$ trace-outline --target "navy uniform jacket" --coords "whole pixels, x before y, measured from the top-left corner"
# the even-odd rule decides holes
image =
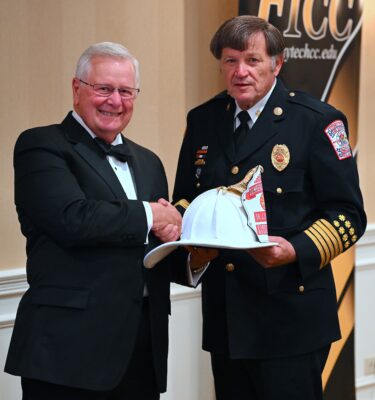
[[[244,251],[221,250],[219,257],[212,262],[202,278],[203,325],[203,348],[208,351],[226,354],[233,358],[261,358],[285,356],[312,351],[340,338],[335,287],[330,261],[355,243],[365,230],[366,222],[356,165],[346,138],[347,124],[345,116],[336,109],[301,92],[289,92],[279,80],[276,87],[242,147],[236,155],[232,144],[235,102],[224,92],[188,113],[187,128],[180,154],[173,197],[173,202],[185,205],[206,190],[219,186],[229,186],[240,181],[249,169],[260,164],[264,169],[262,176],[268,222],[269,234],[283,237],[290,241],[296,250],[297,262],[280,267],[265,269],[258,264]],[[272,165],[271,156],[275,145],[285,145],[290,151],[290,162],[281,172]]]
[[[144,270],[142,261],[146,250],[147,222],[142,201],[156,201],[161,197],[168,198],[167,182],[163,167],[158,157],[150,151],[123,137],[131,158],[129,162],[133,176],[138,200],[128,200],[120,183],[102,151],[84,128],[69,114],[61,124],[31,129],[21,135],[16,144],[14,157],[15,175],[15,200],[22,231],[27,239],[27,276],[30,287],[21,300],[18,311],[5,369],[9,373],[62,385],[93,390],[110,390],[118,384],[124,375],[134,348],[141,312],[144,285],[146,281],[149,294],[151,327],[156,378],[161,392],[166,390],[170,274],[168,265],[159,265],[151,270]],[[150,249],[159,243],[151,233],[149,239]]]

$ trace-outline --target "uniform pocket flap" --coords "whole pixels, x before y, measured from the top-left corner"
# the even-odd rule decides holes
[[[88,289],[76,288],[54,287],[40,287],[35,290],[33,294],[32,299],[33,304],[50,306],[63,307],[82,309],[86,308],[88,303],[89,291]]]
[[[293,170],[284,175],[283,174],[273,175],[268,176],[267,179],[263,179],[264,190],[278,195],[285,193],[301,192],[303,190],[304,178],[304,170]]]
[[[287,265],[273,268],[266,268],[265,273],[267,285],[267,290],[268,294],[272,294],[280,292],[287,293],[302,294],[327,289],[330,285],[324,273],[317,274],[309,279],[303,280],[300,277],[297,263]]]

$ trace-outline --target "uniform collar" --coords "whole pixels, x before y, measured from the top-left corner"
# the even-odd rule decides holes
[[[255,123],[257,119],[263,110],[275,87],[277,82],[277,81],[276,77],[275,80],[271,88],[263,98],[252,107],[246,111],[249,113],[249,114],[253,123]],[[236,100],[235,101],[236,108],[235,111],[235,118],[236,118],[239,112],[243,111],[239,106]]]

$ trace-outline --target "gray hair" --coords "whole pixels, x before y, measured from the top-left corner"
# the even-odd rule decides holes
[[[137,88],[139,88],[140,80],[139,63],[137,59],[129,52],[129,50],[120,44],[111,42],[100,42],[102,43],[97,43],[90,46],[83,52],[78,61],[76,69],[76,74],[75,76],[79,79],[85,79],[91,67],[91,62],[94,57],[99,56],[118,58],[121,58],[125,60],[129,60],[133,64],[135,72],[135,83]]]

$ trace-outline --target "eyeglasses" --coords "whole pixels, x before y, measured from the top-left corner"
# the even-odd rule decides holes
[[[78,79],[80,82],[84,84],[92,87],[95,93],[99,95],[99,96],[108,97],[110,96],[117,90],[119,94],[122,99],[133,99],[137,96],[141,89],[137,88],[125,87],[119,88],[115,88],[109,85],[103,84],[91,84],[80,79]]]

